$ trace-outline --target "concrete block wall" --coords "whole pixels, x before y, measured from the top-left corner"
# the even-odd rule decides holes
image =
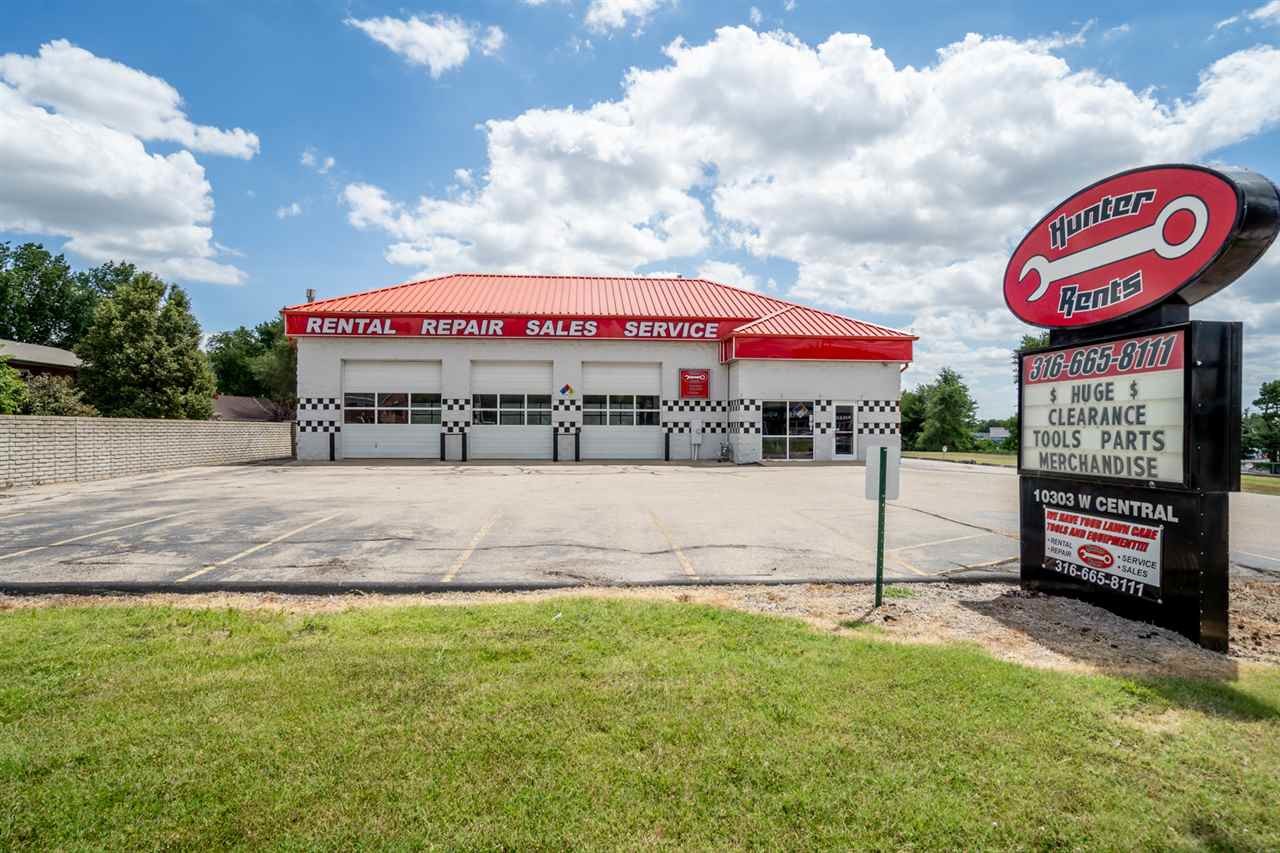
[[[91,480],[199,465],[245,462],[290,457],[292,453],[292,423],[235,422],[17,416],[0,416],[0,488],[47,483]]]

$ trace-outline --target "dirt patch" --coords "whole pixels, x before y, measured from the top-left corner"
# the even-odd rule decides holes
[[[1280,583],[1238,580],[1231,584],[1231,650],[1229,656],[1206,651],[1171,631],[1124,619],[1080,601],[1027,592],[1006,584],[916,584],[892,588],[880,609],[872,609],[872,587],[835,585],[608,588],[581,588],[515,593],[451,593],[400,596],[374,595],[310,596],[235,593],[16,597],[0,596],[0,611],[51,606],[129,606],[141,603],[190,608],[235,608],[305,614],[341,612],[354,608],[412,606],[458,606],[587,596],[616,599],[669,600],[722,606],[750,612],[800,618],[821,629],[853,634],[872,628],[879,638],[912,643],[975,643],[1001,659],[1043,668],[1075,671],[1233,678],[1242,661],[1280,666]]]

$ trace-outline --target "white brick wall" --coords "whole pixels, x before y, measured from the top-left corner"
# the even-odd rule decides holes
[[[0,487],[105,478],[198,465],[245,462],[292,456],[292,423],[235,422],[17,416],[0,416]]]

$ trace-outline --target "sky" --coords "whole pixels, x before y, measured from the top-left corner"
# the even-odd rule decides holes
[[[1016,405],[1009,350],[1028,331],[1002,303],[1001,279],[1009,254],[1031,225],[1075,190],[1124,168],[1169,161],[1245,166],[1280,181],[1280,1],[1169,3],[880,2],[633,0],[483,0],[402,5],[361,0],[200,0],[99,4],[44,1],[9,19],[0,35],[0,241],[40,241],[80,267],[123,258],[185,287],[206,333],[262,322],[313,287],[322,298],[457,271],[702,276],[919,334],[907,388],[953,366],[969,381],[983,417],[1007,417]],[[1275,249],[1239,282],[1193,309],[1193,317],[1245,323],[1245,399],[1280,372],[1280,249]]]

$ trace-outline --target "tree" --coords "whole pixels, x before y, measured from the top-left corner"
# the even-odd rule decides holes
[[[921,386],[913,391],[904,391],[901,396],[900,407],[902,448],[915,450],[925,419],[926,393],[928,386]]]
[[[99,414],[95,408],[82,399],[82,393],[70,378],[50,375],[38,375],[30,378],[26,384],[26,399],[21,408],[21,414],[41,416],[91,417]]]
[[[965,450],[972,446],[974,421],[976,405],[960,374],[949,368],[943,368],[938,377],[928,391],[925,412],[925,419],[918,442],[919,450],[940,450],[945,446],[952,450]]]
[[[269,369],[262,364],[255,366],[266,355],[272,353],[278,343],[285,340],[282,319],[259,323],[252,329],[242,326],[230,331],[217,333],[211,336],[208,347],[209,360],[216,378],[219,393],[245,396],[264,397],[288,404],[292,397],[296,377],[290,379],[286,387],[276,382],[259,381],[257,374]]]
[[[260,396],[267,398],[275,405],[277,419],[290,419],[296,406],[297,353],[295,347],[282,335],[265,352],[253,359],[250,366],[255,380],[263,392]]]
[[[1249,417],[1249,427],[1246,444],[1255,449],[1261,450],[1273,464],[1280,462],[1280,378],[1263,384],[1260,388],[1258,398],[1253,401],[1253,405],[1258,408],[1258,413]]]
[[[131,277],[134,271],[132,265],[110,263],[79,273],[74,273],[61,254],[53,255],[37,243],[27,243],[14,248],[8,243],[0,243],[0,337],[28,343],[67,348],[72,348],[88,329],[96,306],[102,295],[117,284],[122,276]]]
[[[91,326],[75,350],[85,363],[80,374],[80,383],[89,402],[107,416],[124,417],[206,419],[211,415],[215,380],[199,344],[201,332],[185,292],[145,272],[135,274],[99,303]]]
[[[1019,353],[1025,351],[1032,351],[1047,348],[1049,344],[1049,333],[1045,331],[1037,334],[1024,334],[1021,338],[1019,344],[1014,350],[1011,357],[1013,366],[1013,373],[1015,386],[1020,380],[1020,364]]]
[[[0,357],[0,414],[18,414],[25,400],[27,392],[26,386],[17,370],[10,366],[6,357]]]

